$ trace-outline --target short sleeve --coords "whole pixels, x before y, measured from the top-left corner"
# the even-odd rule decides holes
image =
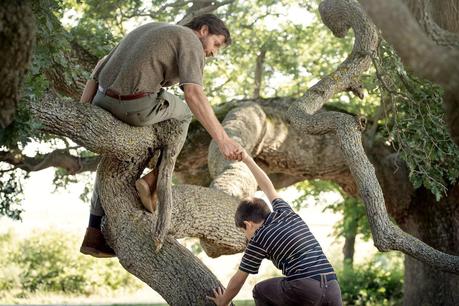
[[[203,72],[205,61],[205,59],[203,47],[199,39],[195,35],[194,33],[188,33],[181,38],[181,43],[177,51],[177,59],[179,82],[180,87],[181,85],[189,83],[196,84],[202,86],[203,84]]]
[[[280,198],[277,198],[272,201],[273,212],[274,211],[284,211],[286,210],[294,212],[290,206],[287,202]]]
[[[250,241],[247,247],[240,263],[239,270],[246,272],[250,274],[257,274],[261,263],[264,258],[266,258],[266,251],[253,241]]]
[[[117,46],[111,50],[109,54],[105,56],[100,60],[98,62],[91,74],[90,78],[95,80],[98,81],[100,73],[106,64],[110,59],[115,51],[115,50],[119,47]]]

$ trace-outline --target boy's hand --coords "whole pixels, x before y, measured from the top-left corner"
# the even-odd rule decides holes
[[[216,289],[213,289],[213,292],[215,297],[206,296],[207,298],[211,300],[218,306],[226,306],[231,304],[224,304],[225,300],[224,299],[224,291],[226,291],[222,288],[220,287]]]
[[[238,161],[245,161],[249,156],[247,152],[244,148],[242,148],[241,157],[242,158]]]

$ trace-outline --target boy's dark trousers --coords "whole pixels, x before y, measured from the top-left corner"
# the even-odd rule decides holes
[[[317,305],[338,306],[342,306],[341,293],[340,288],[336,278],[332,280],[330,276],[322,274],[317,279],[305,278],[287,281],[285,277],[272,278],[261,282],[256,285],[252,291],[256,306],[279,305],[287,306],[294,305]]]

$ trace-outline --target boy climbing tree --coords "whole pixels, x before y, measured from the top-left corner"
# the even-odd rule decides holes
[[[241,289],[249,274],[257,274],[261,263],[264,258],[269,259],[285,276],[265,280],[257,284],[253,290],[253,295],[256,305],[342,305],[340,288],[333,268],[323,252],[321,247],[301,217],[293,211],[289,204],[280,198],[268,176],[244,150],[242,160],[252,172],[261,190],[265,193],[273,208],[272,212],[264,200],[257,198],[244,199],[239,205],[235,214],[235,225],[244,232],[248,242],[247,246],[238,270],[231,279],[226,290],[220,288],[214,289],[214,297],[207,297],[219,305],[228,305]]]

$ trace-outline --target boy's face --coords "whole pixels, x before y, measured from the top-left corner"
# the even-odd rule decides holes
[[[245,226],[245,230],[244,228],[241,228],[241,231],[243,231],[248,242],[249,241],[250,241],[253,236],[254,236],[255,232],[258,228],[262,226],[263,223],[257,223],[250,221],[244,221]]]

